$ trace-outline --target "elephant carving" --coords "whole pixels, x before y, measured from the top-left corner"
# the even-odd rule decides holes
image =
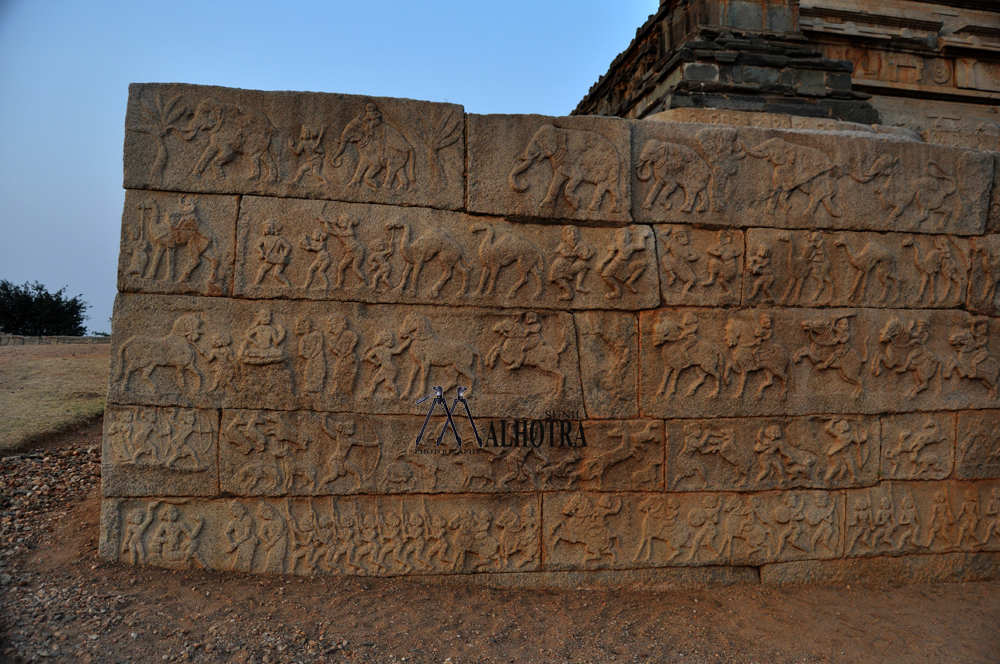
[[[386,122],[375,104],[368,103],[365,111],[345,125],[335,151],[330,157],[330,163],[335,168],[342,166],[342,156],[349,144],[353,144],[357,150],[359,161],[349,186],[359,186],[362,182],[373,189],[392,186],[406,190],[415,179],[413,148],[401,133]],[[376,178],[385,170],[384,179],[380,186]]]
[[[561,189],[568,205],[574,210],[578,210],[580,201],[576,191],[580,184],[587,183],[595,186],[592,199],[586,210],[593,212],[599,211],[605,194],[609,194],[612,199],[611,212],[620,212],[622,200],[620,185],[621,161],[618,151],[609,139],[595,132],[559,128],[552,125],[542,125],[534,134],[509,176],[509,184],[515,192],[526,192],[531,184],[519,182],[518,178],[534,164],[549,160],[553,173],[546,195],[541,204],[541,209],[554,208]]]
[[[654,139],[649,139],[641,150],[636,167],[637,178],[641,181],[653,181],[648,193],[642,205],[643,209],[649,209],[661,198],[666,209],[671,209],[670,197],[679,188],[684,192],[684,201],[680,208],[681,212],[691,212],[696,203],[698,213],[708,209],[710,193],[709,187],[713,176],[710,167],[694,150],[684,146]]]
[[[809,196],[808,212],[815,215],[821,202],[832,218],[841,216],[834,200],[839,188],[838,180],[842,173],[840,168],[826,154],[814,148],[793,144],[777,138],[773,138],[764,141],[755,146],[740,146],[753,157],[766,160],[773,166],[772,187],[768,200],[768,210],[773,215],[779,202],[786,213],[790,206],[790,196],[797,190]]]
[[[208,97],[198,105],[186,127],[179,131],[184,141],[192,141],[201,131],[209,135],[208,144],[193,170],[191,175],[201,175],[210,164],[214,178],[225,178],[223,167],[239,155],[245,156],[251,170],[245,179],[254,180],[260,178],[262,162],[267,171],[267,178],[275,182],[279,175],[277,165],[270,151],[271,143],[276,131],[269,119],[255,109],[239,104],[227,103]]]

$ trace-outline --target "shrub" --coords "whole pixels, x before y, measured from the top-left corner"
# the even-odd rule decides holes
[[[73,336],[81,336],[87,333],[83,323],[86,318],[84,314],[89,305],[78,296],[71,298],[65,297],[66,287],[52,294],[39,282],[16,285],[6,280],[0,280],[0,332],[11,334],[30,336],[60,335]]]

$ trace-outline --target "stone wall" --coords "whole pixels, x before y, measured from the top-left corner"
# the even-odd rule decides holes
[[[1000,332],[997,321],[1000,270],[1000,208],[993,193],[998,154],[910,141],[905,133],[822,131],[576,116],[474,115],[450,104],[314,93],[269,93],[185,85],[132,85],[126,122],[124,211],[103,461],[102,556],[135,564],[301,574],[481,574],[498,583],[614,582],[623,580],[810,581],[877,575],[906,579],[981,578],[995,574],[1000,548]],[[435,446],[444,415],[432,419],[422,446],[414,445],[430,402],[414,403],[439,384],[451,406],[456,385],[465,386],[485,447],[479,447],[459,405],[456,429]]]
[[[95,336],[91,337],[85,336],[28,336],[4,334],[0,334],[0,346],[46,345],[65,344],[105,344],[111,342],[111,336]]]

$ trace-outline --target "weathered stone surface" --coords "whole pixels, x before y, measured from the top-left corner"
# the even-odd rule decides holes
[[[134,84],[130,86],[125,137],[125,188],[205,193],[262,194],[276,196],[383,203],[457,209],[464,204],[464,111],[462,106],[391,98],[319,93],[267,92],[181,84]]]
[[[995,321],[954,310],[905,311],[886,309],[774,309],[747,310],[673,309],[640,312],[640,411],[644,417],[740,417],[826,413],[878,413],[905,410],[931,410],[990,407],[996,405],[1000,352]]]
[[[647,568],[667,566],[732,565],[754,565],[789,560],[839,557],[842,551],[841,522],[843,511],[843,494],[838,492],[798,491],[764,493],[747,496],[729,493],[636,494],[632,493],[546,493],[543,498],[543,531],[544,565],[545,570]]]
[[[219,434],[219,415],[218,411],[108,405],[105,413],[102,461],[102,491],[104,496],[216,496],[219,492],[218,444]]]
[[[795,231],[768,229],[750,229],[747,234],[746,275],[744,279],[743,304],[747,306],[774,304],[806,306],[858,306],[884,308],[957,308],[965,302],[971,262],[970,240],[944,235],[929,236],[916,234]]]
[[[927,583],[993,581],[1000,579],[1000,553],[946,553],[925,555],[910,555],[894,557],[859,558],[817,561],[801,561],[763,565],[760,569],[760,582],[769,585],[802,584],[827,584],[836,585],[858,583]]]
[[[277,300],[260,301],[194,297],[120,294],[116,306],[109,399],[112,403],[209,408],[257,408],[377,414],[426,414],[427,404],[414,404],[437,384],[450,391],[456,384],[470,388],[471,403],[477,416],[539,419],[548,411],[579,409],[583,403],[573,315],[559,312],[381,305]],[[536,345],[526,349],[526,339],[533,334]]]
[[[624,490],[628,489],[661,490],[663,485],[663,423],[659,421],[573,421],[563,420],[511,421],[479,418],[476,424],[485,446],[479,447],[464,412],[453,415],[464,446],[459,449],[450,429],[445,430],[441,447],[435,442],[445,425],[443,413],[432,419],[420,447],[414,443],[425,418],[322,414],[310,412],[232,411],[223,411],[220,456],[223,492],[239,496],[293,496],[420,493],[483,493],[526,492],[569,489]]]
[[[574,316],[578,337],[581,376],[587,413],[592,418],[634,417],[638,416],[638,320],[634,314],[596,311],[578,312]]]
[[[793,488],[832,488],[874,485],[879,478],[879,461],[881,449],[879,420],[875,417],[849,417],[816,416],[807,418],[795,418],[688,420],[671,420],[666,423],[667,449],[667,490],[717,491],[721,490],[752,491]]]
[[[477,497],[385,497],[361,496],[348,499],[262,499],[202,500],[106,499],[103,504],[101,554],[106,559],[178,569],[196,568],[286,574],[341,574],[391,576],[407,574],[533,571],[540,568],[538,498],[533,496]]]
[[[426,577],[427,583],[475,585],[498,589],[517,588],[548,588],[568,590],[604,590],[615,589],[657,592],[702,586],[754,585],[760,583],[760,573],[756,567],[735,567],[710,566],[704,567],[663,568],[630,570],[606,570],[497,573],[480,573],[473,575],[443,575]]]
[[[537,115],[482,115],[468,114],[468,211],[518,218],[567,219],[621,224],[631,222],[629,165],[630,143],[630,123],[624,120],[599,117],[549,117]]]
[[[1000,478],[1000,411],[993,410],[961,412],[958,414],[955,459],[956,476],[961,479]]]
[[[499,218],[425,209],[255,197],[242,198],[237,245],[236,296],[254,298],[291,298],[396,303],[443,303],[463,305],[565,309],[639,309],[659,304],[655,248],[650,227],[641,226],[613,229],[566,227],[560,229],[534,224],[511,224]]]
[[[956,413],[910,413],[883,416],[881,420],[882,436],[882,454],[880,478],[905,480],[914,479],[944,479],[950,476],[954,465]]]
[[[118,290],[125,292],[170,293],[186,293],[219,296],[232,293],[235,232],[239,201],[237,196],[189,195],[131,190],[126,193],[122,224],[121,247],[118,272]]]
[[[713,306],[736,305],[740,303],[744,280],[744,265],[746,261],[746,246],[743,232],[726,229],[715,231],[703,230],[681,225],[656,225],[657,248],[660,259],[660,283],[664,305]]]
[[[870,125],[827,118],[799,116],[778,113],[754,112],[717,108],[673,108],[644,117],[644,120],[654,122],[683,122],[705,124],[715,124],[776,129],[785,129],[877,133],[890,133],[896,135],[905,135],[903,128]]]
[[[967,307],[973,311],[994,315],[1000,314],[1000,298],[998,298],[997,287],[1000,283],[1000,235],[992,234],[971,239],[972,243],[970,267],[970,281],[968,291]]]
[[[996,482],[884,482],[875,487],[847,491],[844,557],[928,553],[1000,551],[1000,483]]]
[[[941,147],[887,138],[871,138],[819,132],[800,132],[686,123],[635,122],[632,139],[633,215],[636,221],[786,228],[923,232],[938,232],[962,235],[980,234],[985,229],[992,183],[993,164],[989,155],[969,150]]]

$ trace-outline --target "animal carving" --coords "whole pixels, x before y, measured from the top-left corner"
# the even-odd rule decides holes
[[[785,212],[789,212],[791,195],[798,191],[810,197],[806,212],[815,215],[821,203],[832,218],[841,216],[834,199],[838,192],[838,180],[842,171],[826,154],[814,148],[793,144],[778,138],[772,138],[753,146],[740,145],[746,153],[756,158],[767,160],[773,167],[771,191],[767,202],[769,214],[774,214],[779,202]]]
[[[200,175],[211,165],[213,178],[225,178],[223,167],[231,162],[239,155],[243,156],[249,164],[249,172],[245,179],[256,180],[260,177],[262,163],[267,172],[267,179],[277,182],[279,175],[278,167],[271,153],[271,144],[276,132],[268,118],[256,110],[241,104],[226,103],[209,97],[198,105],[186,127],[179,132],[183,140],[191,142],[201,131],[209,135],[208,144],[193,170],[191,175]]]
[[[641,181],[653,181],[642,205],[643,209],[649,209],[662,197],[665,209],[671,209],[672,205],[669,199],[679,187],[684,193],[684,200],[680,208],[680,212],[691,212],[696,203],[698,212],[706,211],[710,202],[709,186],[712,180],[712,171],[702,158],[693,150],[684,146],[654,139],[649,139],[641,150],[636,168],[637,177]]]
[[[864,299],[868,283],[873,273],[883,288],[878,302],[885,303],[890,291],[890,281],[895,292],[890,301],[894,301],[899,294],[899,283],[897,275],[897,263],[895,254],[876,242],[868,242],[860,251],[855,253],[844,237],[839,237],[833,242],[837,246],[843,247],[849,262],[856,271],[855,278],[849,296],[852,301]]]
[[[402,276],[395,290],[403,293],[410,278],[409,294],[415,297],[421,271],[424,264],[433,260],[441,266],[441,276],[429,292],[429,297],[438,297],[441,290],[453,276],[454,270],[458,270],[462,277],[461,295],[465,295],[467,289],[470,270],[460,246],[449,234],[438,228],[431,228],[422,236],[411,242],[411,228],[405,221],[386,224],[386,229],[392,232],[390,243],[395,240],[395,230],[402,230],[399,242],[399,253],[405,263]]]
[[[343,162],[342,157],[348,145],[354,145],[358,154],[358,164],[348,186],[359,186],[362,182],[373,189],[392,186],[406,190],[415,179],[413,147],[400,132],[385,122],[375,103],[368,103],[365,111],[345,125],[335,151],[328,159],[334,168],[339,168]],[[381,186],[376,179],[383,170],[385,175]]]
[[[195,211],[195,197],[185,196],[182,200],[180,213],[161,218],[158,206],[152,203],[139,207],[142,225],[147,227],[146,235],[154,248],[153,256],[148,265],[147,278],[155,278],[159,271],[160,264],[165,256],[167,264],[167,278],[173,280],[175,272],[176,255],[179,251],[188,256],[183,263],[179,282],[188,281],[194,271],[200,265],[203,258],[209,262],[210,268],[207,283],[215,286],[220,261],[213,248],[214,241],[202,228]]]
[[[133,373],[142,372],[142,377],[155,391],[156,387],[150,378],[156,368],[173,368],[177,373],[178,384],[183,392],[188,392],[185,375],[190,373],[195,380],[194,393],[200,391],[203,377],[196,365],[196,358],[201,352],[196,343],[202,335],[202,320],[195,314],[185,314],[175,320],[170,333],[164,337],[133,336],[124,342],[118,352],[118,370],[114,380],[126,386],[129,378]]]
[[[964,282],[963,275],[967,272],[961,252],[957,252],[961,262],[955,259],[951,242],[947,236],[939,236],[933,239],[934,248],[923,252],[914,237],[907,237],[902,243],[904,247],[912,246],[914,264],[920,275],[920,286],[917,301],[922,301],[924,294],[928,293],[931,304],[938,303],[937,280],[940,277],[946,287],[940,299],[946,302],[954,286],[958,297],[964,292]]]
[[[732,348],[730,361],[726,366],[724,373],[724,381],[729,384],[729,371],[740,374],[737,398],[743,395],[748,375],[759,370],[764,373],[765,380],[758,389],[758,397],[763,395],[764,390],[773,384],[776,376],[782,380],[781,397],[784,398],[787,394],[790,357],[788,350],[782,345],[771,339],[771,324],[769,316],[763,315],[759,323],[749,323],[745,321],[731,318],[727,322],[725,330],[725,341]]]
[[[904,325],[899,318],[894,316],[886,324],[879,334],[879,342],[885,345],[885,352],[875,352],[871,366],[873,375],[880,376],[882,368],[891,369],[900,374],[913,371],[916,384],[909,392],[910,398],[927,389],[935,374],[939,377],[938,391],[941,391],[940,379],[941,361],[925,345],[929,335],[926,321],[917,321],[909,326]]]
[[[471,233],[483,233],[483,238],[479,246],[478,253],[483,267],[476,295],[493,293],[501,269],[516,263],[519,273],[518,282],[507,292],[507,297],[514,297],[522,286],[528,282],[529,275],[535,278],[536,288],[532,299],[537,299],[543,292],[542,274],[545,268],[542,254],[537,245],[513,233],[504,235],[494,240],[493,227],[485,224],[471,226]]]
[[[537,315],[528,311],[523,325],[517,318],[505,319],[495,325],[493,331],[501,337],[487,354],[486,363],[488,367],[493,368],[499,358],[511,372],[525,366],[535,368],[542,373],[552,376],[556,379],[555,394],[561,394],[564,388],[566,375],[558,368],[560,354],[566,350],[568,343],[564,334],[562,343],[558,349],[548,345],[540,334],[541,327],[537,320]]]
[[[944,377],[949,378],[956,373],[962,378],[979,381],[988,388],[989,397],[998,398],[998,378],[1000,378],[1000,362],[990,354],[987,345],[987,330],[988,324],[984,319],[973,323],[970,328],[957,331],[949,336],[949,342],[956,351],[956,356],[949,361],[943,373]]]
[[[950,217],[954,210],[945,208],[946,199],[958,190],[956,180],[947,174],[937,162],[930,161],[925,164],[926,175],[912,180],[908,179],[898,157],[884,152],[876,158],[868,172],[861,174],[850,173],[852,178],[861,183],[870,183],[877,194],[884,209],[891,209],[890,222],[902,215],[910,206],[915,206],[918,212],[915,222],[919,224],[928,219],[932,212],[942,214],[940,224],[944,224]]]
[[[413,365],[406,388],[402,394],[409,397],[414,386],[419,386],[418,392],[423,394],[426,389],[427,380],[432,367],[444,368],[450,376],[449,382],[444,388],[445,392],[455,385],[455,380],[460,376],[466,379],[470,387],[470,392],[475,392],[477,380],[476,367],[482,363],[480,353],[464,343],[440,338],[436,335],[429,320],[417,314],[408,314],[399,329],[399,336],[403,341],[397,349],[401,352],[408,349]]]
[[[662,356],[664,364],[664,374],[655,396],[665,395],[669,397],[674,394],[680,374],[687,369],[695,369],[696,381],[688,388],[686,396],[692,396],[710,375],[715,379],[715,387],[709,396],[716,399],[719,395],[725,363],[724,355],[720,349],[713,344],[697,338],[698,321],[694,314],[686,313],[679,324],[668,316],[661,316],[654,325],[654,346],[662,346]]]
[[[611,213],[620,212],[623,201],[620,184],[621,160],[618,151],[609,139],[595,132],[559,128],[552,125],[542,125],[534,134],[509,176],[509,184],[515,192],[525,192],[530,188],[530,182],[521,183],[518,178],[535,164],[548,160],[552,170],[552,175],[546,195],[541,203],[541,209],[554,208],[561,190],[567,203],[572,210],[579,209],[580,201],[576,191],[583,182],[594,186],[594,192],[587,209],[590,213],[599,211],[605,194],[610,195],[612,202]]]

